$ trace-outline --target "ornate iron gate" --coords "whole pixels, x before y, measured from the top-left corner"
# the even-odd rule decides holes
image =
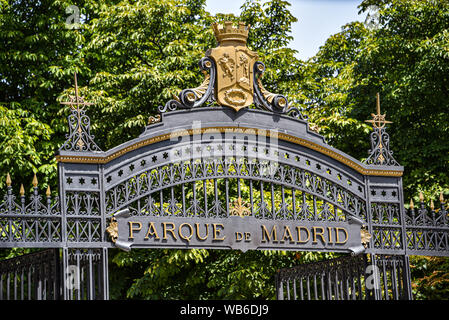
[[[346,256],[334,259],[301,265],[296,267],[279,270],[276,276],[277,299],[282,300],[408,300],[412,299],[410,280],[410,274],[407,256],[393,256],[379,255],[373,256],[359,255],[357,256]],[[372,261],[368,261],[369,257]]]
[[[277,299],[282,300],[363,300],[368,297],[364,283],[364,277],[365,271],[368,265],[366,255],[358,255],[356,256],[350,256],[301,265],[291,268],[279,270],[276,276]]]
[[[67,104],[73,109],[69,117],[69,134],[57,157],[59,178],[58,197],[53,198],[49,189],[45,196],[40,195],[37,178],[33,179],[34,191],[28,200],[21,188],[19,198],[12,193],[12,181],[7,177],[7,193],[0,207],[0,247],[62,248],[62,299],[108,299],[108,248],[117,247],[127,250],[138,247],[258,249],[308,250],[349,253],[357,257],[297,268],[301,279],[319,276],[307,298],[388,298],[377,289],[370,296],[359,284],[364,253],[369,255],[370,263],[388,271],[391,264],[385,257],[391,256],[396,283],[389,274],[383,282],[385,288],[393,281],[393,298],[411,298],[408,254],[449,256],[447,212],[442,198],[440,210],[427,210],[423,201],[419,210],[405,211],[402,186],[403,169],[391,155],[385,117],[378,111],[372,120],[371,149],[367,161],[363,163],[328,145],[322,136],[311,130],[307,119],[281,95],[268,92],[262,85],[262,77],[265,67],[246,46],[247,27],[227,24],[213,27],[220,45],[200,60],[199,67],[205,75],[203,83],[197,88],[183,90],[176,99],[159,108],[160,114],[149,119],[149,124],[139,137],[107,151],[100,151],[90,132],[90,122],[75,82],[75,95]],[[292,295],[287,271],[282,271],[278,277],[278,297]],[[339,280],[324,275],[317,268],[334,269]],[[73,269],[78,280],[74,286],[67,278],[73,279]]]
[[[61,275],[60,268],[59,249],[45,249],[45,250],[2,261],[0,264],[0,300],[56,300],[60,299],[61,291]]]

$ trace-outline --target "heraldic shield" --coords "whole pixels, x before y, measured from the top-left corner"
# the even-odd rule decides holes
[[[257,53],[250,50],[246,47],[246,42],[248,34],[248,29],[245,25],[240,23],[237,28],[232,26],[232,22],[226,22],[224,26],[218,25],[214,25],[214,30],[219,46],[209,51],[208,56],[215,60],[217,68],[217,72],[215,88],[215,97],[217,102],[221,105],[232,107],[237,111],[252,104],[254,92],[253,85],[253,67],[258,57]]]

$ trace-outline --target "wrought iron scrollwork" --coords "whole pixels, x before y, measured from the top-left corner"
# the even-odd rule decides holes
[[[299,109],[290,105],[289,104],[287,99],[284,95],[272,93],[265,89],[262,83],[261,79],[263,74],[265,70],[265,66],[262,62],[258,61],[254,63],[254,105],[258,108],[275,113],[286,114],[294,118],[306,120],[307,118],[303,116]]]
[[[448,207],[442,193],[440,195],[440,204],[439,208],[435,207],[433,200],[430,203],[430,208],[424,201],[424,197],[421,192],[419,205],[416,209],[412,200],[409,209],[405,211],[406,237],[406,242],[408,251],[414,254],[443,255],[446,255],[449,248],[449,222]]]
[[[7,185],[7,193],[4,197],[4,201],[0,202],[0,244],[6,244],[10,243],[16,245],[19,243],[56,243],[62,241],[62,229],[59,197],[52,197],[49,187],[47,190],[45,199],[39,194],[36,177],[33,178],[33,191],[27,202],[23,185],[21,186],[19,199],[13,194],[11,184]]]
[[[389,146],[390,138],[385,128],[386,123],[391,123],[391,121],[385,121],[385,114],[381,114],[380,107],[380,96],[377,92],[377,114],[372,114],[373,119],[364,121],[373,124],[373,131],[370,136],[371,148],[369,151],[369,157],[365,161],[366,164],[373,165],[399,166],[399,163],[394,159],[393,154]]]
[[[388,134],[384,128],[374,128],[374,131],[370,134],[371,148],[369,151],[369,157],[365,161],[366,164],[373,165],[398,166],[400,164],[393,158],[393,151],[391,151],[389,146],[390,138]]]
[[[71,113],[68,117],[69,130],[69,134],[66,134],[66,141],[59,150],[66,151],[74,151],[81,152],[92,151],[96,152],[101,150],[94,141],[94,135],[91,134],[90,129],[90,119],[86,114],[84,107],[93,104],[88,102],[85,102],[83,97],[79,96],[78,92],[77,77],[75,72],[74,79],[75,77],[75,96],[70,96],[68,101],[62,103],[62,104],[69,105],[71,109]]]
[[[349,213],[366,221],[365,200],[348,191],[339,184],[306,170],[281,164],[269,172],[270,163],[254,162],[247,159],[240,161],[231,158],[215,159],[187,160],[175,164],[150,167],[106,189],[106,212],[110,213],[127,207],[136,215],[162,216],[169,215],[192,216],[206,216],[253,215],[257,218],[268,219],[322,221],[343,221],[345,214]],[[249,199],[238,198],[232,201],[227,193],[218,199],[218,185],[224,181],[224,190],[229,190],[229,184],[237,185],[237,191],[244,187],[252,190]],[[281,193],[281,201],[275,200],[274,193]],[[204,194],[214,194],[214,197],[199,195],[200,188]]]
[[[76,151],[80,152],[87,151],[101,151],[101,150],[94,141],[94,135],[90,131],[90,119],[86,114],[84,109],[72,108],[72,112],[68,117],[69,130],[69,134],[66,134],[66,140],[60,150],[69,151]]]
[[[179,109],[188,109],[200,107],[206,103],[212,103],[214,99],[213,91],[215,83],[216,68],[215,63],[211,58],[207,57],[203,57],[199,62],[199,66],[204,76],[204,80],[198,87],[194,88],[186,89],[182,90],[180,94],[174,99],[169,101],[163,106],[159,106],[158,110],[162,113],[169,111],[173,111]]]

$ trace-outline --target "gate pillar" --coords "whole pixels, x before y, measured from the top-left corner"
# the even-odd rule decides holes
[[[59,175],[59,194],[61,207],[63,248],[63,287],[64,299],[72,300],[89,299],[109,299],[108,276],[108,248],[110,244],[106,239],[106,222],[105,217],[102,166],[101,164],[84,163],[80,158],[98,155],[101,151],[94,141],[94,137],[90,132],[90,120],[83,108],[91,104],[86,102],[78,94],[77,78],[75,73],[75,96],[71,97],[69,101],[62,103],[71,106],[71,113],[68,117],[69,133],[65,142],[59,150],[60,154],[64,154],[68,161],[61,162],[57,155]]]

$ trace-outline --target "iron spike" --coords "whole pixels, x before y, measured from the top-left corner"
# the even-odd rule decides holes
[[[424,196],[422,192],[423,191],[420,191],[419,196],[420,202],[423,202],[424,200]]]
[[[37,188],[38,182],[37,177],[35,172],[34,175],[32,183],[34,188]]]

